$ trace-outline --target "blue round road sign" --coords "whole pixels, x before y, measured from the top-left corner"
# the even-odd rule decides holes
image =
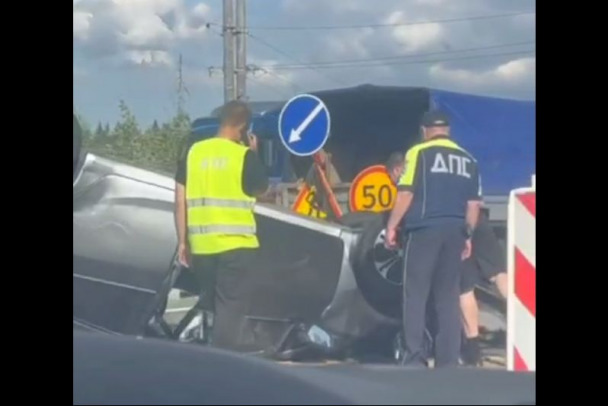
[[[325,105],[318,97],[312,95],[305,94],[296,96],[288,101],[281,111],[279,118],[279,132],[281,140],[285,147],[293,154],[299,156],[307,156],[312,155],[319,151],[325,144],[329,136],[330,130],[330,117],[328,109]]]

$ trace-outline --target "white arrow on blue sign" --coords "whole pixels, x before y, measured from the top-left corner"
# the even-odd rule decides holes
[[[317,97],[309,94],[303,94],[294,97],[287,102],[281,111],[278,124],[280,137],[282,142],[289,152],[298,156],[307,156],[312,155],[319,151],[325,144],[330,134],[330,115],[328,110],[324,103]]]

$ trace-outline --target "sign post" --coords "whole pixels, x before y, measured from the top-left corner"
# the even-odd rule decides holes
[[[375,165],[367,168],[360,172],[355,178],[351,184],[349,195],[349,206],[351,212],[360,211],[382,212],[392,209],[397,195],[397,190],[390,177],[390,176],[384,165]]]
[[[507,323],[507,369],[511,371],[536,371],[536,200],[535,179],[534,175],[532,187],[522,188],[511,191],[508,206],[507,240],[508,266]]]
[[[294,97],[287,102],[281,111],[278,122],[280,139],[287,150],[294,155],[302,157],[307,156],[313,156],[315,168],[320,178],[322,186],[327,194],[332,210],[337,218],[341,217],[341,210],[333,193],[322,168],[318,154],[328,140],[330,132],[330,114],[325,104],[318,97],[307,94],[303,94]]]

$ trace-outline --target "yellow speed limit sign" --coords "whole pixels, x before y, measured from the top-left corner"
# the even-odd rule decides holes
[[[349,204],[351,212],[358,211],[365,211],[380,212],[388,210],[392,208],[397,194],[397,190],[390,177],[384,165],[374,165],[365,169],[357,175],[351,185],[349,195]]]
[[[304,185],[295,200],[292,210],[300,214],[307,216],[323,219],[327,217],[327,213],[323,212],[318,205],[316,201],[316,191],[314,186],[310,187],[308,185]]]

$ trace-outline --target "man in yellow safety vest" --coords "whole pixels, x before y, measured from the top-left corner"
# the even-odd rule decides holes
[[[268,187],[268,179],[265,168],[257,156],[257,137],[247,133],[252,114],[245,102],[231,101],[223,107],[217,136],[209,139],[200,140],[200,136],[192,135],[187,141],[178,163],[176,176],[175,203],[176,223],[178,235],[178,258],[181,263],[190,267],[201,285],[201,298],[205,308],[214,311],[214,325],[211,339],[215,346],[237,350],[242,339],[238,336],[244,322],[248,295],[248,271],[254,262],[259,242],[256,233],[256,223],[253,212],[256,197],[265,193]],[[248,138],[249,147],[245,146],[242,141]]]

